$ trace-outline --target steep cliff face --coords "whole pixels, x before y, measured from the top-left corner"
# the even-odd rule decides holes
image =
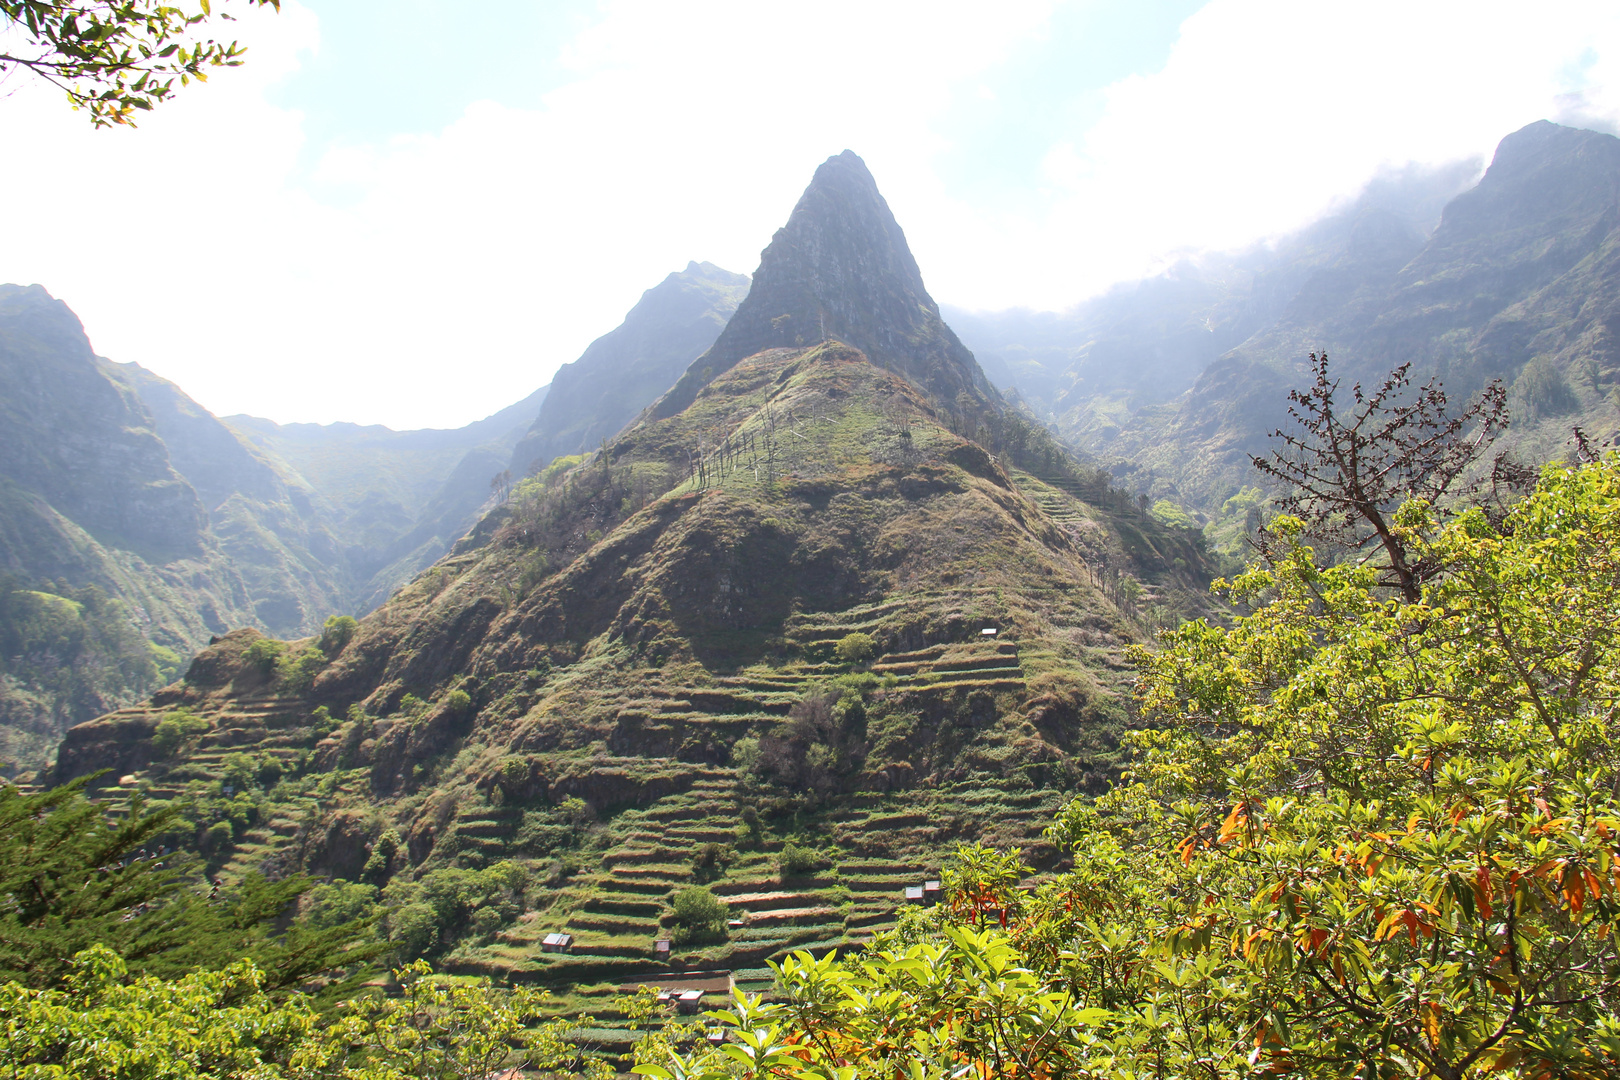
[[[207,517],[195,491],[176,472],[147,412],[135,394],[105,377],[76,316],[41,287],[0,286],[0,382],[7,388],[0,398],[0,455],[6,476],[20,488],[38,495],[105,545],[135,552],[152,562],[202,553]]]
[[[280,637],[298,637],[311,631],[326,615],[349,609],[348,582],[351,574],[344,551],[328,525],[330,515],[306,486],[287,478],[231,430],[172,383],[135,364],[115,364],[101,360],[102,369],[135,392],[144,405],[176,471],[192,486],[206,509],[208,530],[222,557],[240,577],[251,598],[255,624]]]
[[[1479,185],[1451,200],[1432,235],[1424,238],[1387,221],[1365,221],[1342,258],[1311,277],[1275,322],[1210,366],[1184,398],[1160,416],[1143,416],[1113,447],[1148,472],[1141,478],[1194,504],[1217,506],[1249,476],[1248,454],[1265,451],[1265,433],[1280,420],[1279,394],[1304,381],[1303,360],[1310,351],[1326,349],[1345,380],[1374,382],[1398,364],[1410,363],[1419,382],[1436,375],[1459,401],[1477,392],[1492,378],[1508,383],[1514,419],[1507,442],[1532,459],[1553,453],[1577,422],[1601,438],[1620,427],[1612,330],[1620,307],[1620,138],[1541,122],[1506,137]]]
[[[690,363],[712,345],[748,291],[749,278],[706,263],[692,263],[645,293],[620,326],[592,343],[576,361],[562,366],[554,376],[549,393],[534,422],[512,453],[511,471],[522,478],[557,457],[590,452],[615,435],[676,382]]]
[[[945,324],[898,225],[862,159],[847,150],[821,164],[790,217],[763,252],[748,295],[716,341],[653,408],[654,418],[670,417],[690,405],[704,385],[742,359],[773,347],[802,347],[836,339],[860,349],[871,361],[915,383],[948,409],[965,403],[974,412],[1000,400],[972,355]]]
[[[65,727],[146,692],[173,673],[172,664],[234,625],[257,622],[251,590],[212,532],[204,502],[174,466],[152,413],[127,383],[108,374],[72,313],[40,287],[0,286],[0,514],[0,758],[28,766],[42,764]]]

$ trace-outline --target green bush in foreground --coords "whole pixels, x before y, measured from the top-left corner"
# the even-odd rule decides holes
[[[99,945],[76,956],[74,973],[61,989],[37,990],[15,983],[0,984],[0,1076],[24,1078],[72,1077],[76,1080],[129,1080],[149,1077],[182,1080],[486,1080],[504,1068],[528,1068],[605,1080],[613,1071],[581,1053],[575,1032],[592,1020],[553,1020],[529,1028],[548,995],[532,989],[496,990],[485,980],[440,981],[422,962],[397,972],[400,996],[355,998],[334,1022],[324,1025],[306,999],[274,1000],[263,991],[263,974],[248,960],[170,981],[149,977],[130,979],[123,963],[113,951]]]

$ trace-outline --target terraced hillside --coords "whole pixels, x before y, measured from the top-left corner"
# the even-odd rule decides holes
[[[311,900],[312,915],[376,910],[397,958],[425,955],[451,970],[541,983],[558,993],[558,1009],[597,1015],[605,1047],[627,1039],[609,1002],[622,986],[661,977],[758,988],[767,962],[792,950],[856,945],[895,917],[905,887],[936,876],[959,840],[1022,845],[1037,868],[1057,858],[1040,834],[1060,802],[1108,782],[1127,715],[1125,649],[1152,629],[1146,601],[1196,611],[1205,572],[1196,535],[1164,527],[1082,472],[978,386],[970,354],[942,335],[882,364],[840,339],[765,349],[689,380],[683,407],[666,400],[595,454],[529,479],[448,556],[359,623],[352,639],[276,643],[244,630],[219,639],[151,703],[72,729],[59,759],[59,779],[108,766],[121,787],[190,803],[190,836],[218,875],[303,868],[332,881]],[[945,334],[907,253],[844,259],[816,237],[847,236],[797,212],[772,247],[831,262],[810,274],[782,262],[755,279],[838,289],[834,324],[864,288],[920,315],[905,324],[912,335]],[[909,370],[933,357],[954,366],[941,377],[959,396],[944,402]],[[727,918],[700,918],[675,901],[694,886],[712,891]],[[802,206],[838,208],[867,197],[893,226],[874,189],[811,200]],[[848,320],[877,350],[888,335],[881,314]],[[865,171],[843,161],[824,182],[858,186]],[[893,276],[875,284],[838,277],[850,266]],[[737,317],[770,312],[751,293]],[[568,951],[549,951],[546,937],[568,934]],[[904,244],[895,225],[871,242]]]

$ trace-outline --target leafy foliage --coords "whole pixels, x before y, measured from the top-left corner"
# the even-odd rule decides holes
[[[707,887],[693,886],[680,890],[672,899],[672,909],[678,925],[675,936],[677,943],[697,943],[725,939],[727,932],[726,922],[729,916],[729,909],[725,902],[717,897]]]
[[[840,639],[834,646],[835,655],[842,661],[852,664],[864,663],[877,653],[877,642],[871,635],[863,632],[853,632]]]
[[[0,977],[35,987],[59,986],[69,977],[75,955],[95,945],[107,945],[138,973],[169,977],[200,966],[221,970],[234,960],[249,956],[262,968],[266,988],[280,991],[341,969],[363,966],[378,948],[356,944],[368,924],[363,918],[319,927],[298,919],[276,934],[270,932],[313,884],[300,874],[272,882],[252,874],[236,887],[204,895],[191,876],[191,857],[167,849],[182,814],[177,806],[147,811],[137,802],[124,819],[110,819],[83,795],[86,778],[41,794],[24,795],[7,786],[0,791]]]
[[[504,1066],[602,1078],[612,1074],[581,1051],[576,1028],[590,1021],[551,1020],[528,1028],[548,996],[533,989],[496,990],[485,980],[443,982],[423,963],[396,972],[400,996],[356,998],[335,1022],[324,1025],[307,999],[278,1000],[265,992],[265,975],[250,961],[238,961],[218,971],[200,970],[171,981],[150,977],[131,978],[122,960],[106,946],[95,946],[76,957],[72,974],[63,987],[40,990],[15,982],[0,984],[0,1074],[31,1078],[70,1076],[87,1080],[239,1078],[257,1080],[486,1080]]]
[[[188,709],[180,708],[166,713],[156,726],[151,741],[153,751],[156,756],[165,757],[172,755],[194,737],[209,729],[209,721],[197,716]]]
[[[201,12],[194,14],[156,0],[0,0],[0,16],[13,25],[26,45],[17,51],[0,54],[0,71],[15,67],[26,69],[64,89],[73,108],[88,110],[94,126],[134,125],[135,115],[171,98],[176,82],[207,81],[207,69],[241,65],[245,47],[197,37],[199,28],[213,17],[210,0],[199,0]],[[257,5],[279,8],[279,0],[250,0]],[[223,13],[216,17],[228,21],[232,16]]]

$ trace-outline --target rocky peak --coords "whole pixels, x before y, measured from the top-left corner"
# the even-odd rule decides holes
[[[872,361],[913,381],[952,408],[965,393],[977,409],[998,399],[974,357],[944,322],[937,305],[927,292],[904,235],[863,161],[848,150],[823,162],[783,228],[764,251],[749,293],[713,346],[693,363],[673,389],[654,408],[655,419],[670,416],[686,408],[709,381],[746,357],[770,348],[807,346],[836,338],[863,351]]]

